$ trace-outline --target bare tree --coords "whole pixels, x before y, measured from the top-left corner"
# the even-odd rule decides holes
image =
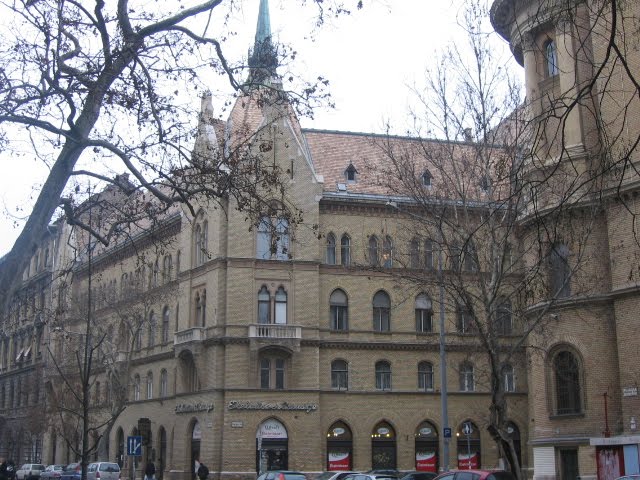
[[[50,170],[24,228],[10,253],[4,257],[0,277],[0,289],[3,299],[11,297],[13,281],[37,246],[37,241],[62,203],[69,221],[83,227],[71,206],[80,204],[69,189],[71,180],[80,184],[88,177],[111,184],[126,194],[141,188],[157,200],[149,211],[147,201],[127,206],[131,218],[152,217],[177,202],[189,205],[195,195],[214,199],[233,198],[239,207],[249,213],[264,207],[254,176],[260,173],[262,193],[266,185],[277,190],[277,176],[269,169],[257,172],[255,162],[243,162],[248,151],[238,144],[233,151],[221,150],[207,153],[208,162],[194,160],[186,133],[194,117],[180,102],[180,91],[195,89],[203,92],[211,88],[202,81],[203,74],[223,76],[240,95],[259,91],[266,96],[279,95],[307,114],[317,102],[327,99],[327,81],[321,78],[300,88],[297,94],[272,83],[270,76],[260,72],[275,73],[275,65],[288,63],[296,53],[284,47],[275,48],[268,31],[258,39],[248,63],[225,57],[224,47],[229,35],[225,22],[241,2],[214,0],[181,2],[153,10],[126,0],[111,3],[98,0],[94,2],[41,0],[11,0],[0,3],[0,12],[6,20],[3,46],[0,50],[0,140],[3,150],[24,151],[15,144],[29,145],[28,154],[45,163]],[[311,4],[318,7],[318,25],[326,17],[349,12],[341,0],[326,2],[315,0]],[[132,182],[120,182],[108,172],[122,169],[130,173]],[[246,82],[239,79],[252,71]],[[354,0],[354,7],[360,8],[363,4]],[[108,244],[108,235],[98,238]]]

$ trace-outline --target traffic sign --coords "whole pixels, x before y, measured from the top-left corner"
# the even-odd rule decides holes
[[[470,422],[465,422],[463,425],[462,430],[465,435],[471,435],[473,432],[473,428]]]
[[[443,430],[444,439],[445,438],[452,438],[452,429],[449,427],[445,427]]]
[[[132,456],[142,456],[142,436],[128,436],[127,441],[127,455]]]

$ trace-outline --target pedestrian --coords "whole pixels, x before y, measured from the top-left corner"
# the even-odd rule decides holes
[[[2,457],[2,461],[0,464],[0,480],[7,480],[7,461],[3,458]]]
[[[145,468],[145,480],[155,480],[155,476],[156,470],[154,463],[152,461],[148,461]]]
[[[197,475],[199,479],[200,480],[207,480],[209,474],[209,470],[204,463],[200,463],[200,465],[197,471]]]
[[[194,460],[194,466],[193,475],[194,477],[197,476],[198,468],[199,470],[200,464],[199,457],[196,457]]]
[[[12,480],[15,478],[16,472],[15,464],[13,460],[9,459],[7,462],[6,473],[6,477],[8,480]]]

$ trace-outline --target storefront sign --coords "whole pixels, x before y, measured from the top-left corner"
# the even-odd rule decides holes
[[[479,469],[479,456],[476,452],[469,454],[458,454],[458,469]]]
[[[227,408],[230,410],[271,410],[294,411],[302,411],[309,413],[317,410],[319,408],[317,404],[310,403],[296,404],[285,402],[278,402],[274,403],[258,401],[254,402],[246,401],[229,401]]]
[[[419,471],[433,472],[437,472],[437,461],[436,452],[423,451],[421,452],[416,452],[416,470]]]
[[[270,419],[262,423],[260,426],[257,438],[258,440],[269,439],[284,439],[288,438],[287,432],[285,427],[278,421],[274,419]]]
[[[346,471],[350,470],[350,456],[349,452],[329,452],[328,459],[328,469],[331,471]]]
[[[197,403],[193,404],[177,404],[175,407],[175,413],[178,414],[184,413],[203,412],[210,412],[214,407],[213,403]]]

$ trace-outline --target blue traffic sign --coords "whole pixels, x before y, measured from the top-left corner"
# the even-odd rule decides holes
[[[128,436],[127,441],[127,455],[132,456],[142,456],[142,436]]]
[[[444,439],[445,438],[452,438],[452,429],[449,427],[445,427],[443,430]]]

